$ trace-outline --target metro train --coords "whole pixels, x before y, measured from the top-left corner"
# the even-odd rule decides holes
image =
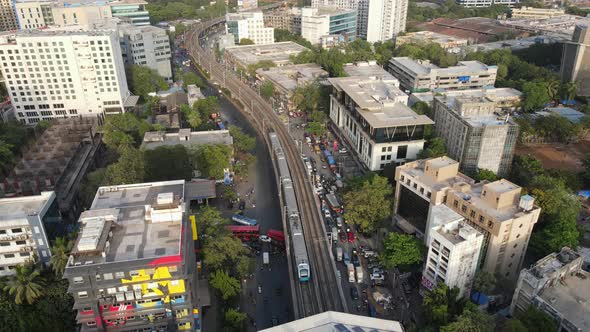
[[[309,261],[298,207],[290,173],[282,146],[278,138],[277,134],[273,132],[269,134],[272,149],[277,161],[283,196],[287,214],[295,261],[298,277],[300,282],[305,282],[310,280],[310,272]]]

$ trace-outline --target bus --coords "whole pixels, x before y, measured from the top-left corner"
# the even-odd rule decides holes
[[[231,225],[225,227],[230,231],[237,237],[243,241],[250,241],[257,240],[260,235],[260,227],[259,225],[253,226]]]
[[[281,246],[284,246],[285,244],[285,236],[283,232],[281,231],[271,229],[267,232],[267,236],[272,239],[275,243]]]

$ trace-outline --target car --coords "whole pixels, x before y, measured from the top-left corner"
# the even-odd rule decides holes
[[[351,287],[350,290],[350,295],[353,300],[358,300],[359,298],[359,296],[358,291],[356,287]]]
[[[261,294],[262,292],[262,288],[259,284],[258,289],[258,294]]]
[[[345,147],[341,147],[338,151],[343,154],[348,152],[346,148]]]
[[[331,218],[332,216],[329,210],[325,209],[327,210],[324,210],[324,217],[327,218]]]
[[[333,219],[331,218],[325,218],[325,222],[327,227],[331,229],[333,226]]]
[[[327,165],[323,164],[322,167],[322,169],[327,169]]]
[[[353,232],[350,231],[347,233],[348,237],[348,242],[350,243],[354,243],[355,241],[355,236]]]
[[[316,167],[313,167],[313,172],[316,173],[318,172],[316,171],[318,171]]]
[[[259,238],[260,241],[263,242],[270,243],[272,241],[271,238],[266,235],[260,235]]]
[[[360,263],[359,258],[357,254],[353,254],[352,257],[352,263],[355,267],[360,266]]]
[[[345,232],[340,232],[340,238],[341,242],[345,243],[346,241],[347,243],[347,236]]]
[[[375,274],[379,274],[383,275],[384,274],[384,270],[382,268],[376,267],[372,269],[372,273]]]
[[[338,226],[338,227],[342,227],[343,223],[343,218],[339,216],[336,218],[336,222]]]
[[[239,205],[239,209],[242,210],[244,210],[246,205],[246,202],[244,201],[240,201]]]
[[[385,277],[384,276],[383,274],[376,273],[372,273],[370,277],[370,280],[375,281],[383,281]]]

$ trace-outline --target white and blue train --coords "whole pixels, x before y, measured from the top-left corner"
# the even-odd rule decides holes
[[[310,278],[310,274],[309,261],[298,207],[290,173],[281,144],[275,132],[269,134],[271,144],[277,163],[279,170],[279,176],[281,183],[282,190],[291,236],[296,268],[300,282],[307,282]]]

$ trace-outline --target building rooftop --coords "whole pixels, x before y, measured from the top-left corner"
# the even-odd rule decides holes
[[[407,57],[394,57],[389,61],[393,63],[399,64],[418,75],[424,75],[433,74],[441,76],[447,75],[468,73],[472,72],[477,73],[490,70],[491,69],[497,69],[497,66],[489,66],[477,61],[459,61],[457,65],[455,66],[445,68],[441,68],[427,61],[414,60]]]
[[[500,114],[496,112],[496,101],[492,100],[495,98],[498,102],[504,99],[496,96],[488,99],[488,95],[479,91],[475,93],[463,94],[461,90],[457,92],[447,94],[440,96],[436,96],[435,99],[445,104],[448,109],[458,115],[472,127],[494,126],[511,125],[516,125],[511,121],[509,116]]]
[[[396,43],[435,43],[441,45],[443,48],[448,47],[455,47],[468,44],[468,39],[457,37],[447,35],[435,32],[429,31],[420,31],[416,32],[407,33],[403,36],[396,37]]]
[[[217,130],[194,132],[189,129],[180,129],[179,131],[174,133],[156,132],[146,132],[143,140],[142,147],[149,149],[153,149],[160,146],[172,146],[180,144],[183,145],[211,145],[222,144],[232,146],[233,144],[233,139],[228,130]]]
[[[403,332],[403,327],[399,322],[391,320],[381,319],[339,312],[330,311],[318,314],[266,329],[261,331],[270,332],[280,332],[284,331],[297,332],[301,331],[312,332],[331,332],[335,331],[344,332]]]
[[[398,102],[396,103],[387,105],[378,110],[369,110],[357,108],[358,113],[369,123],[372,128],[383,128],[413,125],[431,125],[435,123],[427,115],[419,115],[410,108],[404,104]]]
[[[0,227],[2,227],[4,222],[9,221],[13,222],[17,219],[21,219],[27,224],[25,217],[31,215],[39,215],[51,199],[52,201],[55,197],[55,193],[50,191],[48,192],[42,192],[38,195],[20,197],[6,198],[0,198]]]
[[[458,170],[458,162],[444,155],[443,157],[420,160],[408,163],[401,167],[401,171],[417,179],[429,187],[437,191],[441,191],[444,189],[448,189],[452,188],[454,184],[461,183],[475,183],[475,181],[462,173],[458,172],[452,177],[439,182],[433,177],[429,176],[425,172],[426,161],[430,161],[430,165],[434,168],[441,168],[453,165],[456,165]]]
[[[345,73],[349,76],[353,76],[374,77],[378,79],[393,80],[397,80],[395,77],[378,65],[376,61],[370,60],[372,61],[365,61],[353,63],[345,64],[343,68]],[[396,86],[400,87],[399,86],[399,81]]]
[[[300,64],[296,65],[289,65],[278,67],[272,67],[267,69],[263,68],[257,70],[256,73],[261,76],[271,81],[276,86],[287,92],[290,92],[294,90],[300,85],[305,84],[319,78],[323,79],[328,77],[329,74],[318,65],[316,64]]]
[[[454,245],[456,245],[463,242],[472,240],[478,236],[483,236],[483,234],[479,233],[476,229],[464,222],[465,221],[453,220],[455,221],[448,222],[439,226],[436,231],[447,240]]]
[[[558,115],[565,118],[571,122],[574,123],[578,123],[587,115],[583,113],[571,108],[567,107],[548,107],[550,108],[545,108],[545,111],[551,113]]]
[[[465,219],[459,214],[444,204],[440,204],[431,207],[429,218],[431,218],[432,222],[430,225],[431,228],[437,227],[451,222],[463,220]]]
[[[278,64],[290,62],[290,56],[295,54],[295,56],[304,51],[308,50],[307,48],[291,41],[283,42],[270,44],[256,45],[248,45],[228,47],[224,50],[227,52],[237,61],[245,67],[251,64],[255,64],[261,61],[272,61]]]
[[[371,77],[343,77],[339,78],[328,78],[329,82],[335,87],[343,91],[362,109],[380,109],[388,104],[402,103],[407,104],[408,96],[398,88],[399,82],[397,79],[382,79]]]
[[[580,271],[574,275],[567,278],[560,282],[555,283],[553,287],[546,288],[540,295],[541,300],[542,299],[561,314],[566,319],[577,327],[581,331],[590,331],[590,305],[588,301],[590,298],[590,274],[584,271]]]
[[[83,265],[130,261],[134,260],[155,258],[164,259],[174,259],[180,255],[182,227],[185,210],[184,192],[185,186],[184,180],[171,181],[104,187],[100,187],[89,210],[83,212],[79,219],[81,226],[68,266],[78,266]]]
[[[483,97],[495,102],[502,102],[510,100],[520,100],[522,97],[522,93],[516,89],[510,88],[483,88],[481,89],[456,90],[437,92],[432,91],[426,92],[419,92],[411,94],[413,98],[430,104],[433,102],[435,95],[440,94],[448,96],[458,96],[462,95],[466,96]]]

